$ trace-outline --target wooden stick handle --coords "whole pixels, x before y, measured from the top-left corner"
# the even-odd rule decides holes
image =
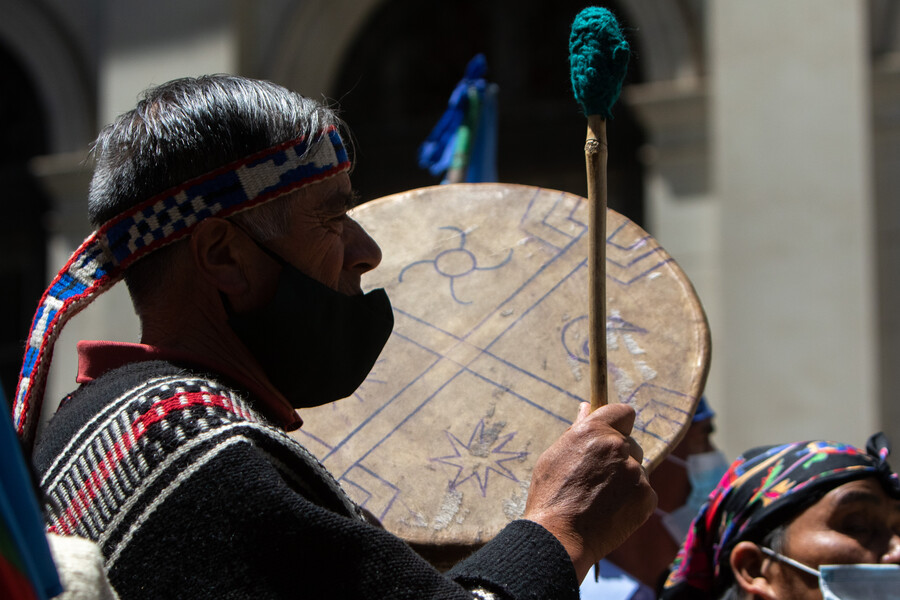
[[[589,341],[591,406],[592,410],[607,404],[608,393],[606,329],[606,282],[605,269],[607,194],[607,163],[608,149],[606,135],[606,121],[597,115],[590,115],[588,119],[587,137],[585,147],[588,201],[589,205],[589,249],[588,262],[589,276]]]

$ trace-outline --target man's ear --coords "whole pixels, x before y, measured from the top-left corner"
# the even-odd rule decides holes
[[[729,559],[732,572],[736,581],[743,591],[753,597],[763,598],[769,600],[775,600],[777,597],[766,572],[763,568],[764,563],[768,558],[754,542],[741,541],[732,549]]]
[[[249,286],[249,282],[246,276],[246,250],[235,228],[225,219],[210,217],[199,222],[190,236],[190,247],[191,257],[198,274],[210,285],[227,294],[240,294],[246,292]]]

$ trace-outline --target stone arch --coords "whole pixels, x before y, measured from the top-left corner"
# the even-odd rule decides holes
[[[475,49],[462,56],[458,47],[453,58],[429,54],[437,62],[404,64],[403,45],[392,35],[380,45],[370,43],[381,28],[397,24],[385,15],[423,7],[398,0],[366,0],[325,4],[322,0],[310,0],[286,13],[283,25],[260,64],[265,75],[293,89],[315,94],[321,91],[340,102],[359,137],[362,155],[354,178],[363,193],[374,195],[437,183],[436,179],[415,167],[415,149],[439,117],[449,93]],[[570,20],[584,5],[571,1],[556,6],[554,18],[538,22],[552,27],[554,60],[551,68],[546,57],[524,47],[534,44],[533,30],[515,30],[510,23],[546,10],[546,5],[536,2],[517,5],[512,21],[497,19],[497,12],[514,4],[509,3],[491,8],[457,7],[469,16],[467,37],[490,38],[494,51],[488,62],[504,63],[501,100],[514,89],[524,91],[524,81],[536,75],[521,66],[522,61],[540,60],[542,86],[529,88],[538,95],[501,109],[501,119],[519,122],[501,131],[501,161],[518,153],[520,165],[501,164],[501,180],[549,186],[584,193],[583,151],[584,121],[569,90],[566,44]],[[408,82],[409,68],[425,69],[412,96],[393,97],[378,123],[370,123],[377,106],[361,97],[374,92],[360,82],[368,72],[353,64],[361,57],[367,61],[374,49],[383,48],[390,56],[370,69],[382,69],[383,81]],[[619,195],[630,199],[631,207],[626,213],[638,222],[642,222],[642,189],[639,172],[629,173],[630,193]],[[545,155],[546,161],[537,169],[528,167],[535,154],[522,151],[536,140],[555,148],[571,149],[571,161],[555,151]],[[644,138],[623,101],[616,129],[620,131],[628,125],[627,143],[639,146]],[[435,71],[452,72],[433,94],[420,89],[435,82]],[[635,63],[629,74],[630,82],[642,82],[642,64]],[[407,23],[404,30],[411,34],[406,43],[422,43],[422,35],[409,31],[415,23]],[[384,164],[392,156],[404,165],[400,171]],[[517,139],[503,151],[504,140]],[[373,99],[386,103],[379,93]],[[522,57],[517,61],[510,58],[511,54]],[[619,7],[621,19],[628,18]],[[633,156],[633,146],[626,151]]]
[[[365,25],[368,18],[390,0],[307,0],[287,14],[280,42],[273,46],[265,75],[286,85],[299,84],[305,89],[332,93],[346,52]],[[702,4],[689,0],[629,0],[618,5],[623,17],[633,24],[642,50],[643,81],[650,82],[702,76],[705,71],[705,57]]]
[[[364,26],[369,15],[387,0],[307,0],[287,15],[280,44],[275,45],[271,58],[272,67],[266,76],[292,89],[311,94],[323,93],[329,95],[333,94],[335,84],[345,52],[352,44],[356,36]]]
[[[81,60],[73,45],[51,15],[38,3],[27,0],[6,0],[4,7],[4,15],[0,22],[0,40],[27,70],[39,94],[47,115],[49,152],[57,153],[81,150],[93,137],[96,128],[95,97]]]
[[[643,64],[645,83],[685,78],[700,78],[705,72],[705,57],[702,4],[688,0],[630,0],[620,5],[628,19],[637,28],[636,35],[640,42],[643,54],[640,58]]]

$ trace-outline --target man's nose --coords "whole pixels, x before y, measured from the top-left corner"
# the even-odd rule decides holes
[[[371,270],[380,264],[382,257],[381,249],[360,224],[351,219],[349,225],[344,231],[344,269],[354,271],[361,274]]]

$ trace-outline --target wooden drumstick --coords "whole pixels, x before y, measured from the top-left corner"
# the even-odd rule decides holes
[[[571,77],[574,94],[588,120],[585,153],[589,210],[589,337],[591,400],[592,410],[607,403],[606,297],[605,276],[605,259],[607,192],[606,166],[608,150],[606,138],[606,120],[612,118],[611,108],[620,95],[630,56],[630,50],[614,15],[607,8],[587,7],[577,15],[572,25],[569,43],[569,53]]]

